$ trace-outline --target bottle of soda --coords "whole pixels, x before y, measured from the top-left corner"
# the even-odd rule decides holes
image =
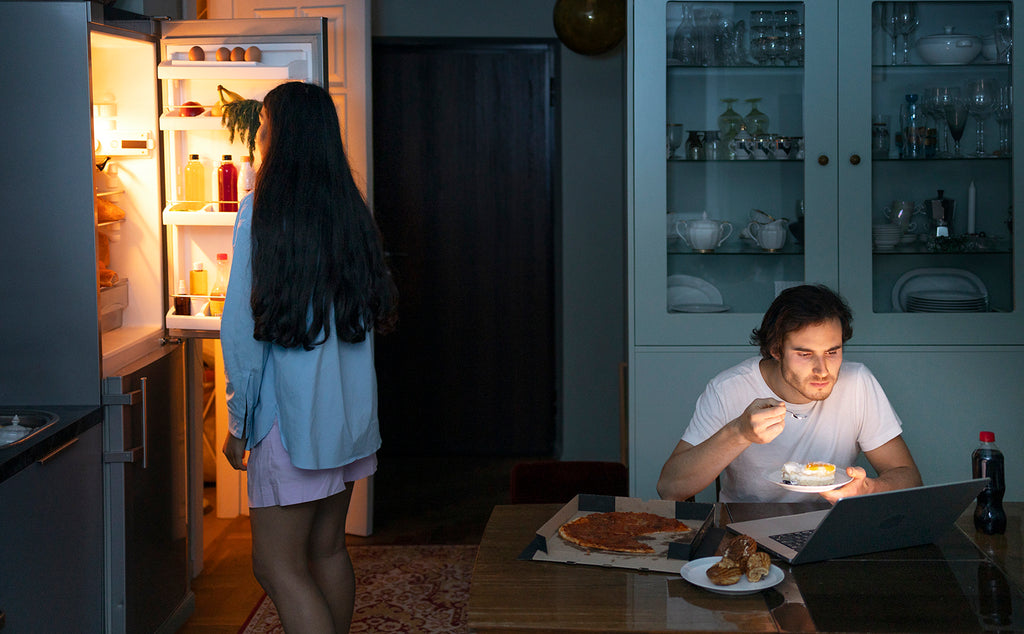
[[[1006,515],[1002,505],[1002,500],[1005,492],[1004,459],[1002,452],[996,447],[994,432],[983,431],[979,433],[980,445],[972,454],[972,471],[975,478],[988,477],[990,481],[978,496],[974,517],[975,528],[986,534],[1003,534],[1006,528]]]

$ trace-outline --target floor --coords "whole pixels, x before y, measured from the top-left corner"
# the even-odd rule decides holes
[[[355,545],[403,544],[477,544],[494,505],[508,503],[509,475],[513,464],[525,458],[448,456],[431,457],[389,456],[381,453],[377,473],[374,477],[374,533],[367,537],[348,536],[348,543]],[[218,519],[212,510],[204,516],[204,571],[191,582],[196,598],[196,609],[180,632],[184,634],[209,633],[237,633],[263,593],[251,572],[251,539],[248,518]],[[213,490],[211,486],[207,491],[207,499],[214,500]]]

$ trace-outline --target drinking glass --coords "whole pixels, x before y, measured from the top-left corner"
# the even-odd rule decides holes
[[[667,140],[669,151],[668,158],[676,157],[676,150],[682,145],[684,129],[682,124],[675,124],[669,123],[667,126]]]
[[[758,65],[767,65],[769,58],[769,54],[767,45],[768,37],[762,36],[754,38],[751,42],[751,55]]]
[[[969,113],[976,119],[976,130],[977,142],[975,155],[979,157],[986,156],[984,145],[984,122],[995,110],[998,98],[998,82],[993,79],[976,79],[967,82],[966,97],[968,101]]]
[[[1000,148],[998,152],[999,156],[1008,157],[1012,155],[1012,122],[1013,114],[1012,110],[1013,106],[1012,85],[1007,84],[999,88],[999,92],[995,114],[995,118],[999,126],[999,142]]]
[[[735,98],[724,98],[720,100],[727,105],[726,110],[719,116],[717,120],[722,140],[727,147],[730,144],[744,122],[743,117],[736,112],[731,105],[738,100]]]
[[[910,47],[909,40],[910,36],[916,29],[918,25],[918,19],[916,15],[916,4],[912,2],[895,2],[892,8],[892,19],[895,31],[904,38],[902,65],[910,64]]]
[[[966,124],[968,117],[968,103],[966,99],[960,98],[953,98],[945,105],[945,116],[948,127],[954,142],[953,158],[963,158],[964,154],[961,152],[960,143]]]
[[[890,46],[889,65],[897,65],[897,46],[898,32],[894,15],[894,10],[893,3],[885,2],[879,2],[879,26],[890,37]]]
[[[938,121],[946,124],[943,130],[943,150],[940,155],[946,157],[952,156],[949,146],[950,131],[945,111],[946,106],[962,96],[960,87],[954,86],[944,86],[936,88],[936,92],[934,98]]]
[[[756,137],[767,133],[769,124],[769,118],[762,112],[758,110],[757,105],[762,98],[751,98],[744,101],[751,104],[751,109],[744,119],[745,125],[747,130],[751,135]]]
[[[997,50],[997,60],[1006,64],[1010,64],[1012,60],[1012,25],[1010,11],[998,11],[997,16],[996,25],[994,31],[994,38]]]

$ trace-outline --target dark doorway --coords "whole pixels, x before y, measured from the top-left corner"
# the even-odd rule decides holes
[[[554,84],[557,48],[551,43],[462,40],[373,40],[373,132],[374,208],[400,294],[400,320],[397,332],[376,340],[381,429],[386,452],[443,455],[552,455],[554,446],[556,389],[554,252],[556,147]]]

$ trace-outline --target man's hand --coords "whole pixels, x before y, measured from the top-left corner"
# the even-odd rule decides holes
[[[762,444],[768,443],[775,439],[783,430],[785,425],[786,407],[784,403],[775,399],[765,398],[754,400],[736,420],[740,434],[751,443]]]
[[[872,492],[873,488],[871,485],[872,481],[867,475],[866,470],[860,467],[851,466],[846,468],[846,474],[853,479],[841,487],[820,493],[819,495],[827,500],[832,504],[843,498],[861,495]]]
[[[235,470],[246,471],[245,456],[245,440],[233,436],[232,434],[228,433],[225,440],[222,450],[229,463]]]

